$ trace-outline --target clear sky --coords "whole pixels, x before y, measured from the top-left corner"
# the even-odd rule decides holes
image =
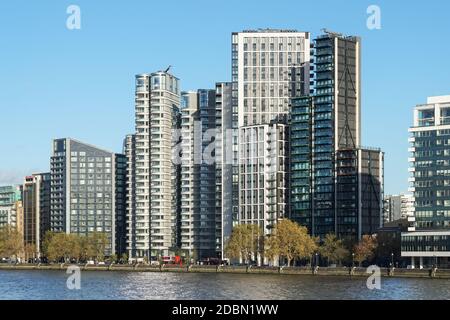
[[[324,28],[362,37],[363,45],[362,59],[363,67],[362,141],[364,146],[380,147],[386,152],[385,165],[385,193],[399,193],[407,190],[408,127],[412,124],[412,109],[414,105],[426,102],[427,96],[450,94],[450,2],[446,0],[411,1],[351,0],[340,1],[332,0],[311,1],[295,0],[257,1],[158,1],[42,0],[38,1],[0,1],[0,184],[20,183],[24,175],[48,169],[52,138],[71,137],[120,153],[124,135],[133,132],[134,120],[134,74],[155,71],[173,65],[172,72],[181,79],[182,89],[213,88],[216,81],[229,81],[231,76],[231,32],[259,28],[285,28],[311,32],[315,37]],[[67,7],[76,3],[81,9],[81,30],[66,29]],[[369,30],[366,25],[368,5],[377,4],[381,9],[381,30]]]

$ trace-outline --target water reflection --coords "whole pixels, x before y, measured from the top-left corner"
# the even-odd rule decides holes
[[[64,272],[52,271],[0,271],[0,299],[30,299],[34,300],[47,299],[141,299],[185,299],[189,300],[206,299],[224,299],[239,300],[264,299],[287,300],[318,299],[346,300],[361,299],[384,299],[388,300],[419,299],[450,299],[450,280],[412,279],[382,279],[382,290],[368,290],[366,284],[366,279],[362,278],[354,279],[339,277],[324,277],[277,275],[203,274],[147,273],[103,272],[82,272],[81,290],[70,291],[66,287],[67,276]]]

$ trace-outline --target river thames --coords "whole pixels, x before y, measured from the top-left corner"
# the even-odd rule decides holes
[[[309,300],[323,299],[338,300],[393,300],[450,299],[450,280],[426,279],[382,278],[381,283],[381,290],[368,290],[366,283],[367,278],[325,277],[282,275],[267,275],[188,273],[168,273],[108,272],[82,271],[81,276],[81,288],[77,290],[68,290],[66,283],[69,276],[63,271],[0,271],[0,300],[19,300],[179,300],[221,300],[225,299],[236,300]]]

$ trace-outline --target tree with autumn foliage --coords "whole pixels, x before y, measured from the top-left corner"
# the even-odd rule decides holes
[[[256,257],[257,255],[262,253],[263,247],[263,233],[261,229],[258,225],[246,224],[241,224],[234,227],[231,235],[226,245],[225,249],[225,253],[229,258],[236,259],[241,259],[248,264],[252,259],[252,257]]]
[[[44,236],[43,250],[46,257],[51,261],[67,261],[74,259],[77,261],[86,261],[92,259],[103,262],[105,250],[109,244],[107,234],[94,232],[87,235],[83,235],[60,233],[49,232]]]
[[[272,230],[272,234],[267,238],[265,246],[265,254],[269,259],[273,260],[280,257],[286,259],[289,267],[295,259],[310,258],[317,249],[317,239],[312,238],[308,233],[307,228],[287,219],[280,220]]]
[[[374,257],[376,249],[377,249],[377,241],[375,237],[370,235],[367,235],[363,236],[360,242],[354,246],[354,260],[361,266],[362,262],[370,260]]]

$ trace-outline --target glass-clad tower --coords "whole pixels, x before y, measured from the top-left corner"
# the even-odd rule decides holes
[[[309,229],[312,234],[315,234],[312,210],[312,145],[313,141],[312,122],[312,97],[307,96],[303,97],[292,99],[292,104],[290,124],[291,151],[290,154],[291,168],[290,177],[291,201],[290,218]]]
[[[364,234],[375,233],[382,223],[383,161],[383,153],[377,149],[361,148],[360,111],[361,97],[360,64],[360,38],[326,31],[324,35],[318,37],[314,40],[312,81],[314,85],[311,96],[293,97],[290,120],[291,130],[291,218],[303,225],[307,226],[311,233],[322,238],[331,233],[343,238],[359,239]]]

